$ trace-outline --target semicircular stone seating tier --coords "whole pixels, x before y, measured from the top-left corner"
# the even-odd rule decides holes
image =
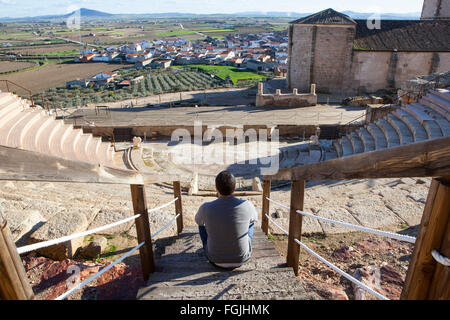
[[[329,148],[324,148],[320,151],[313,147],[301,148],[291,147],[280,150],[280,167],[291,167],[299,165],[335,159],[361,153],[385,149],[418,142],[450,136],[450,91],[446,89],[431,90],[418,101],[401,107],[372,123],[367,124],[363,127],[356,130],[332,142]]]
[[[9,92],[0,92],[0,145],[43,153],[72,160],[76,160],[96,164],[100,164],[110,167],[124,167],[124,164],[119,161],[114,161],[115,157],[115,152],[113,147],[110,142],[102,141],[100,137],[95,137],[91,134],[84,134],[82,129],[77,129],[61,120],[56,119],[54,115],[50,115],[40,106],[32,107],[29,101],[21,98]]]

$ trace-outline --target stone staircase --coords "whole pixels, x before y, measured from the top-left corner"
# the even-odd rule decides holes
[[[393,112],[337,140],[333,141],[331,145],[320,148],[308,145],[287,147],[280,150],[280,168],[286,168],[344,157],[355,154],[390,148],[408,144],[450,136],[450,91],[445,89],[432,90],[417,102],[399,108]]]
[[[151,275],[145,287],[141,288],[138,293],[137,299],[144,300],[227,300],[239,299],[252,300],[286,299],[301,300],[322,299],[319,295],[312,291],[307,292],[302,281],[295,277],[292,268],[287,267],[284,260],[275,249],[274,245],[259,228],[255,228],[252,259],[244,265],[231,271],[225,271],[212,266],[205,257],[197,227],[186,227],[174,243],[167,247],[160,259],[155,262],[156,272]]]
[[[84,134],[81,129],[76,129],[71,125],[65,124],[63,120],[58,120],[39,106],[31,107],[29,101],[23,99],[13,94],[6,92],[0,92],[0,145],[43,153],[72,160],[75,160],[113,167],[125,167],[120,161],[115,161],[115,152],[113,146],[108,142],[102,142],[101,138],[92,136],[91,134]]]
[[[348,156],[354,154],[390,148],[402,145],[450,136],[450,92],[444,88],[431,91],[417,102],[404,106],[366,126],[333,142],[334,153],[331,149],[324,160],[330,160],[335,158]]]

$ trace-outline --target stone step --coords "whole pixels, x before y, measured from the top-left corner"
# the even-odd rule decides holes
[[[408,113],[418,120],[421,123],[425,122],[423,121],[434,120],[431,116],[424,112],[419,108],[417,108],[413,105],[410,105],[403,107],[402,110]]]
[[[291,267],[279,267],[281,268],[268,270],[264,273],[258,272],[253,270],[247,271],[237,271],[219,270],[212,272],[202,272],[182,271],[174,273],[158,272],[151,274],[146,284],[148,286],[162,282],[173,283],[180,283],[188,281],[195,281],[199,283],[204,282],[219,281],[226,281],[228,282],[235,281],[239,282],[252,280],[252,278],[259,281],[264,282],[274,279],[274,280],[286,278],[292,278],[293,274],[293,271]]]
[[[385,120],[386,119],[381,118],[376,121],[375,124],[376,125],[382,130],[384,134],[387,139],[388,147],[395,147],[400,145],[400,138],[397,132],[392,126],[392,125]]]
[[[1,126],[0,129],[0,145],[7,145],[7,140],[10,132],[18,122],[19,122],[25,117],[29,114],[25,111],[21,111],[16,113],[15,112],[14,116],[8,117],[9,119],[8,121],[4,121]]]
[[[420,110],[428,115],[435,120],[446,119],[445,117],[431,108],[422,104],[417,102],[414,102],[410,105],[419,110]]]
[[[338,141],[333,141],[332,145],[334,148],[336,152],[336,154],[338,157],[338,158],[343,156],[343,152],[341,144],[338,143]]]
[[[348,138],[349,137],[345,136],[338,140],[338,142],[340,145],[343,152],[342,156],[348,156],[353,154],[354,153],[352,144]]]
[[[414,142],[414,138],[413,134],[407,125],[399,118],[393,114],[389,114],[385,119],[396,131],[399,137],[401,146],[402,145],[409,144]]]
[[[77,159],[76,155],[77,149],[76,151],[76,146],[79,142],[82,134],[82,130],[81,129],[77,129],[75,130],[71,130],[68,135],[62,147],[63,153],[65,158],[73,160]]]
[[[14,98],[12,94],[8,92],[0,92],[0,109],[3,104],[9,102],[7,101],[11,101]]]
[[[329,150],[325,152],[324,160],[323,161],[333,160],[338,158],[338,156],[335,150]]]
[[[443,133],[441,128],[439,124],[434,120],[428,120],[423,122],[423,125],[428,135],[429,139],[435,139],[443,137]]]
[[[142,300],[239,300],[243,299],[248,300],[269,300],[282,299],[309,300],[320,299],[318,295],[314,293],[310,293],[306,291],[301,280],[295,279],[274,282],[270,283],[263,283],[252,285],[245,283],[224,284],[218,283],[214,283],[199,285],[182,285],[170,287],[171,286],[154,286],[143,288],[138,291],[137,299]]]
[[[450,91],[448,89],[444,89],[438,88],[440,89],[432,90],[431,93],[432,93],[449,102],[450,102]]]
[[[402,109],[407,112],[412,116],[418,121],[420,122],[425,129],[426,132],[429,139],[436,139],[442,137],[443,133],[442,134],[441,128],[438,123],[435,122],[435,119],[425,112],[420,108],[418,108],[413,105],[408,105],[407,107],[403,108]]]
[[[393,112],[393,114],[401,118],[404,123],[409,126],[410,130],[413,134],[414,140],[416,142],[427,140],[428,138],[427,132],[420,122],[412,116],[406,112],[400,109]]]
[[[63,146],[67,137],[68,137],[71,132],[72,132],[73,128],[71,125],[67,125],[63,124],[54,131],[52,133],[50,137],[49,138],[50,154],[58,157],[62,157],[64,158]]]
[[[373,151],[376,149],[374,138],[372,136],[368,131],[366,128],[361,128],[356,131],[364,145],[364,152],[368,152]]]
[[[442,98],[439,96],[432,93],[430,93],[424,96],[432,102],[439,106],[447,112],[450,112],[450,101],[447,100]]]
[[[76,158],[80,161],[87,162],[91,162],[91,157],[88,155],[87,150],[89,144],[93,136],[90,134],[82,134],[79,142],[76,146]]]
[[[309,152],[309,158],[307,164],[314,163],[320,162],[322,155],[322,151],[320,150],[310,149]]]
[[[363,153],[364,151],[364,145],[361,139],[357,133],[356,132],[352,132],[347,136],[352,145],[355,154],[356,153]]]
[[[46,117],[45,111],[37,109],[31,111],[18,122],[16,124],[10,131],[7,138],[7,145],[13,148],[19,148],[23,147],[24,143],[24,139],[29,131],[33,126],[36,123],[40,120]]]
[[[23,111],[23,109],[20,103],[21,102],[15,101],[7,106],[1,110],[0,111],[0,131],[1,127],[5,126],[10,120],[14,118]],[[5,134],[1,130],[0,134]]]
[[[450,112],[444,108],[442,106],[435,103],[427,96],[424,96],[423,98],[419,100],[419,103],[432,109],[436,112],[442,115],[446,120],[450,121]]]
[[[40,119],[36,121],[33,125],[30,126],[28,130],[24,131],[24,136],[22,142],[21,148],[28,150],[36,151],[37,141],[43,130],[44,130],[54,123],[54,119],[51,117],[46,115],[42,115]]]
[[[0,117],[7,113],[11,108],[15,108],[16,107],[20,108],[20,101],[14,98],[14,97],[10,95],[8,96],[3,96],[3,98],[4,99],[0,100]]]
[[[368,131],[372,136],[374,138],[376,150],[380,150],[384,149],[388,147],[388,144],[387,139],[384,133],[379,127],[372,123],[371,123],[366,127]]]
[[[99,149],[101,145],[102,141],[102,139],[97,137],[93,137],[88,147],[87,152],[89,154],[90,158],[95,159],[91,161],[94,163],[99,163],[100,161],[100,160],[98,156]]]

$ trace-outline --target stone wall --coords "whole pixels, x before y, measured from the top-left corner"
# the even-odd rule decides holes
[[[450,1],[446,0],[424,0],[424,4],[421,19],[428,19],[445,18],[449,18],[450,16]]]
[[[315,106],[317,103],[317,96],[315,92],[315,84],[312,84],[310,93],[299,94],[297,89],[295,88],[292,93],[286,94],[282,94],[280,89],[276,89],[276,94],[264,94],[263,87],[263,83],[259,83],[258,88],[258,93],[256,99],[256,107],[300,107]]]
[[[374,92],[381,89],[392,88],[399,88],[405,85],[406,81],[411,79],[418,75],[427,75],[433,72],[444,72],[450,70],[450,52],[386,52],[364,51],[355,51],[351,77],[353,81],[352,89],[348,93],[358,94],[366,92]]]
[[[359,50],[354,48],[355,26],[349,25],[323,25],[291,24],[289,28],[289,61],[287,79],[289,89],[297,88],[301,93],[309,90],[310,85],[314,83],[318,93],[349,94],[373,93],[380,89],[395,88],[400,88],[406,81],[419,75],[426,75],[450,70],[450,52],[407,52]],[[450,5],[450,1],[443,1],[441,12],[445,15]]]
[[[311,82],[310,81],[310,74],[312,54],[313,30],[318,28],[311,25],[302,25],[301,27],[290,25],[289,30],[289,61],[287,79],[289,88],[296,88],[302,92],[309,90]]]
[[[355,27],[348,25],[334,25],[320,26],[300,24],[290,26],[290,40],[289,47],[290,59],[288,68],[288,87],[291,89],[296,88],[301,91],[309,90],[309,86],[314,82],[317,86],[317,92],[322,93],[335,93],[340,92],[345,88],[349,87],[350,83],[348,82],[352,60],[353,39],[355,32]]]

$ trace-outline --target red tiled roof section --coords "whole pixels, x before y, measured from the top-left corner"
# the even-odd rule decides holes
[[[399,51],[432,52],[450,52],[450,20],[380,20],[381,29],[368,29],[366,20],[356,20],[357,24],[356,29],[356,35],[354,41],[354,48],[358,50],[383,51],[391,51],[395,49]]]

